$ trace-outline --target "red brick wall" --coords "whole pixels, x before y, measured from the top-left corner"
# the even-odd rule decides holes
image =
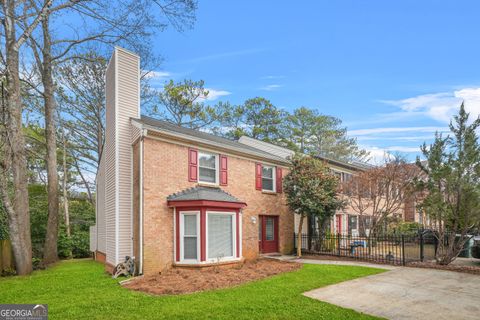
[[[170,267],[174,261],[173,238],[173,209],[167,207],[167,196],[190,187],[194,187],[198,183],[188,181],[188,147],[145,137],[144,142],[144,164],[143,168],[144,198],[144,274],[158,273]],[[279,248],[282,253],[290,253],[293,249],[293,238],[294,217],[285,205],[284,194],[267,194],[255,189],[255,161],[231,155],[228,155],[228,186],[222,186],[222,189],[248,204],[243,210],[242,219],[243,231],[242,254],[245,259],[252,259],[258,256],[258,215],[279,215]],[[288,172],[283,168],[283,177]],[[256,223],[252,222],[252,217],[256,217]]]

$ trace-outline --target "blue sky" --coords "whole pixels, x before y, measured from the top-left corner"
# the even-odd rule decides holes
[[[370,151],[376,159],[386,151],[405,153],[413,160],[419,152],[418,146],[425,141],[430,142],[436,130],[447,130],[448,120],[457,110],[461,101],[465,100],[467,110],[478,116],[480,112],[480,42],[479,1],[250,1],[200,1],[195,28],[180,34],[170,29],[155,36],[155,51],[163,56],[165,60],[154,81],[157,85],[171,78],[178,80],[188,78],[196,80],[203,79],[210,90],[212,102],[224,99],[237,104],[251,97],[262,96],[271,100],[276,106],[288,110],[301,106],[314,108],[325,114],[337,116],[343,120],[351,135],[357,137],[359,144]]]

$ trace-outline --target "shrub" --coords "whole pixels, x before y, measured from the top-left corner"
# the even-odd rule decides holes
[[[74,258],[83,258],[88,257],[90,256],[89,239],[89,231],[77,231],[76,233],[72,235],[72,253]]]

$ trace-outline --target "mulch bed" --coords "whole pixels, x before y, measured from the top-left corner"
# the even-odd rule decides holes
[[[276,275],[281,273],[293,271],[300,268],[302,264],[290,262],[286,262],[270,259],[258,259],[258,260],[246,262],[235,266],[203,269],[191,269],[173,268],[161,274],[136,278],[123,284],[124,287],[135,290],[157,295],[173,295],[197,292],[230,287]]]
[[[465,266],[452,264],[448,265],[439,265],[433,262],[412,262],[407,264],[407,266],[412,267],[422,268],[426,268],[442,270],[452,271],[473,274],[480,275],[480,267],[476,266]]]

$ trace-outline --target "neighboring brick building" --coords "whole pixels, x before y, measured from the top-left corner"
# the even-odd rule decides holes
[[[287,208],[282,190],[282,178],[288,171],[289,162],[284,158],[248,145],[139,115],[139,58],[135,55],[117,47],[108,66],[106,89],[107,111],[105,150],[97,177],[97,202],[96,225],[91,228],[91,249],[99,260],[104,261],[109,271],[127,255],[135,257],[141,273],[148,274],[160,272],[175,265],[190,266],[204,266],[216,263],[233,263],[246,259],[252,259],[263,253],[291,253],[293,249],[294,215]]]

